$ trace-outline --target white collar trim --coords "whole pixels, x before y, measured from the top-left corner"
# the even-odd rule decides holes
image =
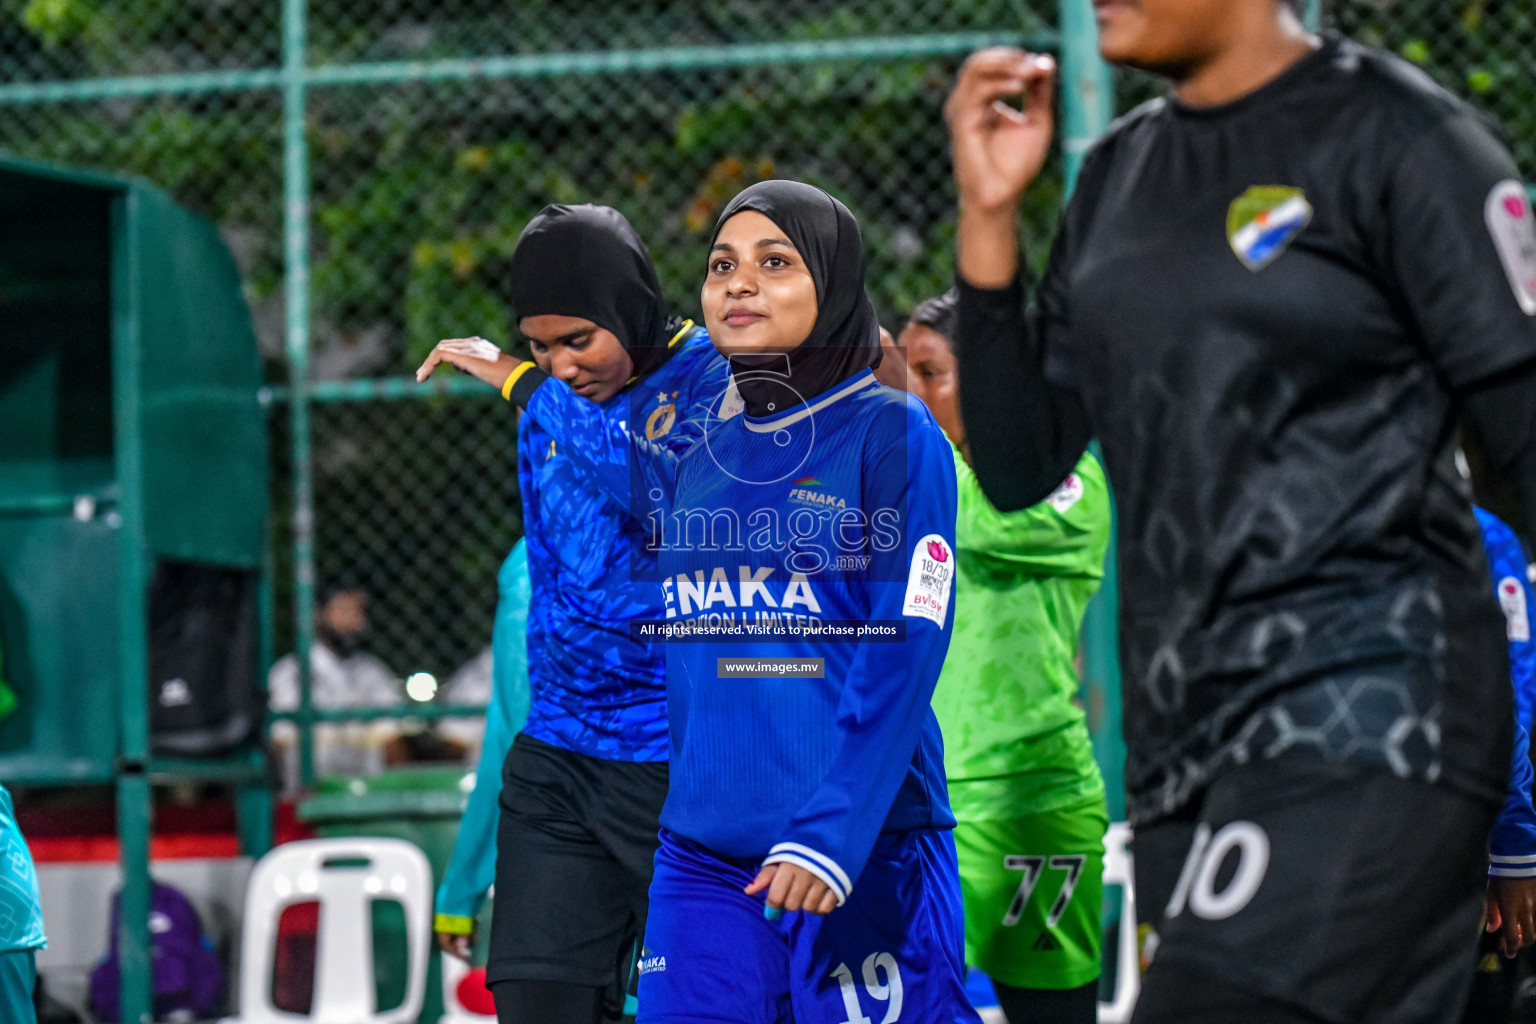
[[[771,433],[791,425],[841,399],[871,386],[878,386],[878,382],[870,372],[865,370],[837,388],[820,396],[813,402],[801,405],[793,411],[776,418],[756,420],[746,414],[741,417],[743,423],[749,431],[760,433]]]

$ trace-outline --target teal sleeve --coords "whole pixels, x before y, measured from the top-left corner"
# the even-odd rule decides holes
[[[519,540],[497,576],[499,594],[492,637],[493,691],[486,715],[486,728],[474,786],[465,809],[453,853],[437,895],[437,914],[474,917],[494,880],[501,769],[514,737],[527,718],[530,700],[525,633],[531,592],[524,541]]]
[[[30,853],[16,822],[9,792],[0,785],[0,954],[46,948],[37,876]]]

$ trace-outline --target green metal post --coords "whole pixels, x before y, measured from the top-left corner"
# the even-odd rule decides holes
[[[1055,49],[1055,34],[990,31],[679,47],[624,49],[330,65],[304,69],[304,81],[311,87],[589,75],[625,75],[661,71],[682,72],[714,69],[777,66],[840,60],[887,60],[966,53],[992,45],[1019,45],[1038,50]],[[0,106],[79,102],[94,99],[258,91],[284,86],[289,78],[285,67],[163,74],[57,81],[0,83]]]
[[[265,778],[254,782],[242,782],[237,789],[237,819],[241,854],[254,858],[259,858],[271,849],[273,843],[272,794],[270,783]]]
[[[1305,23],[1309,29],[1316,31],[1321,27],[1322,17],[1322,5],[1321,0],[1308,0],[1305,13]]]
[[[273,827],[271,784],[264,771],[258,771],[258,778],[239,782],[236,794],[241,854],[259,858],[271,848]],[[263,690],[273,658],[273,634],[274,616],[272,587],[273,575],[273,553],[269,534],[264,550],[257,594],[258,648],[256,664],[257,682]],[[265,754],[259,750],[251,755],[252,765],[260,770],[266,767]]]
[[[1096,20],[1091,0],[1059,0],[1060,34],[1060,75],[1063,128],[1062,139],[1066,188],[1070,194],[1085,153],[1109,125],[1114,116],[1114,86],[1112,73],[1098,53]]]
[[[152,824],[152,793],[149,779],[143,766],[121,768],[116,786],[120,859],[123,877],[119,939],[120,947],[120,1019],[138,1024],[152,1024],[152,970],[149,920],[151,909],[151,885],[149,852]],[[145,711],[144,676],[139,676],[140,684],[136,699]]]
[[[119,751],[116,786],[120,861],[123,880],[119,939],[121,983],[119,1007],[122,1021],[149,1024],[152,1008],[149,920],[150,908],[149,852],[152,806],[147,770],[149,750],[147,690],[148,668],[147,586],[149,553],[144,538],[142,487],[143,480],[138,303],[141,286],[134,235],[138,228],[137,197],[131,190],[120,193],[112,211],[112,268],[114,421],[119,524]]]
[[[309,410],[309,181],[306,136],[306,0],[283,0],[284,178],[284,204],[286,339],[291,391],[290,418],[292,439],[295,636],[300,686],[299,721],[300,775],[306,785],[314,778],[311,712],[313,624],[315,595],[312,476]]]
[[[1118,621],[1119,601],[1117,544],[1118,540],[1117,516],[1112,512],[1111,533],[1103,581],[1085,616],[1083,632],[1083,670],[1090,702],[1090,719],[1095,755],[1104,776],[1109,813],[1112,821],[1123,821],[1125,813],[1124,773],[1125,767]],[[1094,454],[1103,459],[1095,441]]]
[[[1108,126],[1114,115],[1113,73],[1098,53],[1096,21],[1091,0],[1060,0],[1062,140],[1066,186],[1070,194],[1086,152]],[[1084,668],[1095,752],[1106,782],[1111,819],[1120,820],[1124,814],[1124,744],[1121,723],[1121,681],[1118,654],[1118,575],[1113,534],[1102,587],[1087,611],[1083,634]]]

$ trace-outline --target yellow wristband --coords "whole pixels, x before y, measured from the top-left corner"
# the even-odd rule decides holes
[[[440,913],[435,915],[434,928],[436,932],[454,935],[469,935],[474,933],[476,923],[473,917]]]
[[[501,390],[502,397],[507,401],[511,401],[511,395],[513,388],[522,375],[535,365],[530,361],[524,361],[519,364],[509,375],[502,385]]]

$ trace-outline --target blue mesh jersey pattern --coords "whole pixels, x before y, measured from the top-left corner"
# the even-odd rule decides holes
[[[647,551],[646,501],[636,468],[637,459],[674,462],[703,435],[729,386],[728,367],[700,328],[680,341],[677,352],[652,374],[600,405],[581,397],[560,381],[545,380],[530,397],[519,427],[518,464],[532,594],[527,636],[531,704],[524,734],[555,746],[601,759],[640,762],[668,760],[664,652],[658,644],[631,640],[629,620],[660,618],[663,613],[654,554]]]

